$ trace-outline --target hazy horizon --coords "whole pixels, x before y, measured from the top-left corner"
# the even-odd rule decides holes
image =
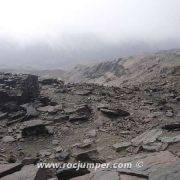
[[[33,0],[29,1],[25,0],[18,0],[14,1],[8,0],[0,0],[0,66],[9,68],[14,67],[24,67],[41,68],[45,69],[50,68],[68,68],[78,63],[89,61],[101,60],[125,56],[133,55],[145,52],[152,52],[165,49],[180,48],[180,20],[179,22],[180,13],[179,9],[180,5],[180,1],[176,0],[159,0],[155,1],[145,0],[97,0],[99,1],[91,0],[65,0],[45,0]]]

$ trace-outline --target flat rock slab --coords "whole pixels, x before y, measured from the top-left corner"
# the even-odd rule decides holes
[[[135,138],[131,140],[133,146],[137,146],[141,145],[155,142],[158,137],[162,134],[162,130],[160,129],[151,129],[153,130],[149,130],[140,135]]]
[[[105,107],[101,107],[103,108],[100,108],[100,110],[103,114],[107,114],[106,115],[111,117],[114,116],[118,116],[123,117],[128,116],[131,114],[129,112],[119,109],[114,109]]]
[[[178,163],[173,163],[169,165],[165,165],[165,166],[159,168],[149,175],[149,180],[179,180],[180,178],[180,162]]]
[[[117,143],[112,146],[117,152],[121,151],[121,150],[125,149],[130,146],[131,146],[131,142],[123,142],[121,143]]]
[[[85,168],[81,168],[78,170],[77,170],[74,168],[62,168],[64,169],[59,169],[56,174],[59,180],[69,180],[69,179],[85,175],[91,172],[89,170]]]
[[[33,135],[48,134],[48,131],[46,127],[45,128],[45,124],[42,120],[36,119],[38,120],[32,120],[24,122],[22,125],[23,129],[22,127],[22,137],[28,137]]]
[[[126,163],[131,162],[133,167],[129,168],[117,168],[101,169],[96,172],[91,173],[91,176],[90,176],[92,180],[98,180],[105,179],[107,173],[111,178],[109,179],[114,179],[116,180],[116,177],[123,179],[126,180],[146,180],[150,177],[167,177],[172,173],[172,178],[175,173],[174,177],[178,176],[179,174],[180,159],[179,158],[168,151],[160,151],[162,152],[146,154],[141,154],[134,156],[130,156],[121,158],[110,163],[110,166],[114,164],[115,163]],[[167,166],[171,166],[173,164],[174,164],[171,169],[170,167],[168,172],[168,170]],[[166,179],[170,180],[167,178],[159,178],[163,180]],[[138,164],[142,165],[141,167],[136,165]],[[164,171],[164,169],[167,169],[167,171]],[[162,176],[164,172],[165,176]],[[151,178],[151,180],[155,179]],[[159,180],[158,178],[156,179]]]
[[[32,165],[26,165],[28,166],[24,166],[21,170],[7,176],[5,176],[2,178],[0,179],[3,180],[47,180],[47,177],[44,169],[38,169],[36,166]]]
[[[175,143],[180,141],[180,135],[175,135],[177,136],[163,136],[158,138],[158,140],[159,140],[164,143]]]
[[[61,110],[62,110],[62,106],[60,105],[52,106],[48,105],[50,106],[45,106],[37,108],[38,111],[46,113],[53,114]]]
[[[9,164],[0,164],[0,178],[13,173],[20,170],[21,169],[23,165],[20,163],[13,163]]]
[[[2,142],[7,143],[14,142],[16,140],[11,136],[5,136],[2,138]]]
[[[180,130],[180,122],[173,122],[175,123],[170,123],[163,126],[162,125],[162,129],[169,130],[169,131]]]

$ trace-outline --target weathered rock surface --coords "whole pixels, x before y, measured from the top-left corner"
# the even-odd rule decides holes
[[[153,129],[151,130],[149,132],[149,130],[140,135],[135,138],[131,140],[133,146],[138,146],[144,144],[152,143],[155,142],[158,137],[162,134],[162,130],[160,129]]]
[[[4,103],[9,101],[26,102],[33,98],[35,98],[38,96],[39,92],[39,88],[38,77],[33,75],[21,75],[4,73],[0,73],[0,83],[1,81],[0,88],[0,95],[1,103]]]
[[[106,107],[102,107],[101,109],[100,107],[100,111],[105,114],[111,117],[112,116],[119,116],[123,117],[131,115],[129,113],[129,112],[119,109],[114,109]]]
[[[79,179],[79,176],[82,176],[91,172],[85,168],[81,168],[78,170],[74,168],[62,168],[64,169],[59,169],[56,174],[58,178],[58,180],[67,180],[78,176]]]
[[[4,177],[5,176],[13,173],[20,170],[21,169],[23,165],[20,163],[13,163],[9,164],[0,164],[0,178]]]
[[[0,179],[5,180],[16,180],[14,179],[19,180],[47,180],[47,176],[45,170],[40,168],[39,170],[36,166],[32,165],[26,165],[28,166],[24,166],[21,170],[9,175],[5,176],[2,178]]]
[[[42,120],[36,119],[38,120],[33,120],[27,121],[22,124],[22,137],[27,137],[35,135],[48,134],[48,131],[46,127],[45,126],[44,122]]]

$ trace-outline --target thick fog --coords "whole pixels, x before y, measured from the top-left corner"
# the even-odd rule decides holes
[[[0,0],[0,64],[1,68],[41,68],[45,69],[52,68],[68,68],[78,63],[86,63],[91,61],[111,59],[118,57],[156,51],[164,49],[180,48],[180,0]]]

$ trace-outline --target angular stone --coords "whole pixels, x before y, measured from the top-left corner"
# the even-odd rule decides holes
[[[166,180],[164,179],[171,180],[179,180],[180,178],[180,160],[179,163],[174,163],[166,165],[162,165],[162,166],[158,168],[149,175],[149,180]]]
[[[40,84],[46,85],[50,85],[62,83],[63,85],[63,81],[57,80],[59,79],[51,78],[45,78],[40,81],[42,83]]]
[[[167,124],[163,126],[162,125],[162,129],[169,130],[169,131],[173,130],[171,131],[176,130],[180,130],[180,122],[175,122]]]
[[[114,116],[118,116],[123,117],[128,116],[131,114],[129,112],[119,109],[114,109],[106,107],[102,107],[104,108],[100,108],[100,111],[108,116],[111,116],[109,117]]]
[[[59,180],[66,180],[76,177],[82,176],[87,174],[91,172],[85,168],[81,168],[78,170],[74,168],[70,168],[66,167],[68,168],[59,169],[56,174]]]
[[[23,105],[20,107],[23,107],[26,111],[26,118],[33,118],[38,116],[39,114],[39,113],[36,109],[33,104],[29,103]]]
[[[53,114],[57,113],[57,112],[62,110],[62,106],[61,105],[51,106],[50,105],[46,106],[37,108],[38,111],[46,113]]]
[[[2,138],[2,142],[7,143],[14,142],[16,140],[11,136],[6,136]]]
[[[142,146],[143,148],[143,150],[150,152],[156,152],[161,150],[165,150],[166,149],[168,145],[166,144],[164,144],[160,142],[156,142],[148,144]]]
[[[138,136],[131,140],[133,146],[137,146],[141,145],[155,142],[158,137],[162,134],[162,130],[160,129],[151,129],[153,130],[149,130]]]
[[[21,170],[7,176],[5,176],[0,180],[47,180],[47,176],[45,170],[46,169],[39,168],[39,170],[36,166],[32,165],[26,165],[28,166],[24,166]]]
[[[46,127],[45,126],[45,125],[42,120],[38,120],[39,119],[35,120],[32,120],[24,122],[22,125],[23,129],[22,127],[22,137],[26,137],[35,135],[48,134],[48,131]]]
[[[8,175],[20,170],[21,169],[23,165],[20,163],[12,163],[10,164],[0,164],[0,178],[1,178]]]
[[[157,139],[164,143],[175,143],[180,141],[180,135],[175,135],[177,136],[166,136],[160,137]]]
[[[113,148],[118,152],[125,149],[130,146],[131,146],[131,142],[121,142],[123,143],[118,143],[113,145]]]
[[[88,117],[85,115],[71,115],[69,118],[70,123],[71,122],[75,122],[79,121],[83,122],[88,120]]]

